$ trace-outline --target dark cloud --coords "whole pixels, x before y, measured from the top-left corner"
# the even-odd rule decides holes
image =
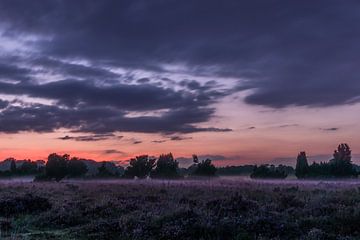
[[[197,127],[196,124],[209,121],[216,111],[209,106],[227,94],[216,90],[191,92],[184,90],[178,90],[146,84],[139,85],[118,83],[109,85],[100,85],[93,81],[63,80],[41,84],[29,82],[9,83],[0,81],[0,94],[21,95],[56,101],[57,106],[53,105],[30,104],[18,106],[11,106],[2,112],[0,122],[5,123],[1,131],[8,132],[27,131],[46,132],[63,127],[73,129],[78,132],[109,133],[116,131],[123,131],[153,133],[186,133],[203,131],[220,132],[230,131],[230,129],[221,129],[212,127],[204,128]],[[127,117],[127,114],[133,112],[137,113],[150,110],[163,110],[159,116],[149,116]],[[22,119],[17,119],[16,114],[20,115]],[[96,139],[87,139],[91,141]]]
[[[5,0],[0,2],[0,20],[6,26],[5,35],[15,37],[30,34],[35,37],[29,44],[38,54],[47,57],[66,59],[85,59],[94,64],[103,64],[131,69],[149,69],[153,71],[164,72],[164,65],[179,64],[186,66],[189,72],[203,76],[223,76],[245,79],[234,90],[252,89],[244,101],[250,104],[261,105],[277,108],[289,106],[328,106],[353,103],[360,101],[360,71],[358,67],[360,60],[360,27],[358,29],[360,2],[355,0],[342,1],[330,0],[288,2],[283,0],[225,1],[210,0],[190,1],[161,0],[119,1],[114,0],[94,1],[41,1]],[[85,77],[93,71],[92,76],[106,76],[112,78],[118,78],[113,73],[100,70],[92,70],[79,66],[63,66],[67,74]],[[203,90],[206,86],[190,80],[183,83],[189,90]],[[209,93],[198,98],[202,101],[209,99]],[[167,102],[171,96],[165,94],[164,99]],[[151,97],[141,101],[152,101]],[[76,96],[81,100],[86,96]],[[130,86],[129,93],[134,94]],[[218,96],[219,92],[210,94]],[[158,95],[155,100],[164,95]]]
[[[154,140],[151,142],[156,143],[163,143],[167,141],[165,140]]]
[[[0,59],[0,80],[9,81],[9,82],[18,81],[27,81],[31,79],[31,70],[27,69],[28,68],[19,67],[13,64],[6,63],[2,63],[1,60],[3,61],[6,60],[10,60],[11,58],[9,59]]]
[[[66,77],[70,77],[79,79],[92,80],[99,80],[104,81],[109,80],[113,81],[117,79],[120,79],[121,75],[120,75],[98,66],[87,66],[75,63],[71,63],[51,58],[45,57],[34,58],[24,59],[24,61],[28,63],[32,66],[38,67],[42,70],[37,70],[40,72],[54,74],[58,74]]]
[[[321,128],[321,130],[326,131],[337,131],[340,129],[336,127],[331,127],[333,128]]]
[[[34,97],[57,100],[61,104],[68,106],[75,106],[83,103],[87,105],[97,106],[111,106],[127,110],[137,111],[163,109],[166,108],[173,108],[197,106],[205,106],[214,102],[213,98],[218,94],[215,91],[208,94],[193,94],[186,92],[145,84],[141,85],[115,84],[110,86],[98,86],[93,82],[87,81],[63,80],[42,84],[21,84],[23,83],[15,84],[0,82],[0,93],[9,94],[22,94]]]
[[[278,126],[278,128],[286,128],[293,127],[297,127],[300,125],[298,124],[286,124]]]
[[[122,155],[126,153],[125,152],[114,149],[107,149],[109,150],[104,150],[103,153],[106,154],[110,154],[108,155],[114,154],[118,154]]]
[[[178,136],[172,136],[170,139],[170,140],[175,141],[180,141],[192,139],[192,137]]]
[[[0,99],[0,110],[6,108],[9,104],[9,102],[7,101],[3,101],[5,100]]]
[[[133,141],[133,143],[134,145],[139,144],[143,143],[141,142],[143,141]]]
[[[212,116],[214,110],[207,108],[184,108],[168,111],[160,116],[126,117],[125,113],[120,110],[108,107],[91,107],[89,106],[81,108],[65,108],[40,104],[27,104],[23,106],[9,106],[0,113],[0,132],[10,133],[14,133],[22,131],[47,132],[51,132],[60,128],[66,128],[76,132],[84,132],[97,134],[101,134],[117,132],[136,132],[169,134],[174,133],[184,133],[210,131],[229,131],[228,129],[208,128],[203,128],[195,126],[198,123],[206,121]]]
[[[209,159],[213,161],[223,161],[227,160],[229,161],[242,159],[242,157],[240,156],[230,156],[218,155],[207,154],[203,155],[198,155],[198,158],[201,160]],[[193,158],[191,157],[179,157],[175,159],[182,165],[187,165],[192,163],[193,162]]]
[[[70,140],[81,141],[88,142],[97,141],[101,141],[111,139],[116,137],[116,135],[112,134],[97,134],[95,135],[77,136],[67,136],[61,137],[58,139],[63,140]]]

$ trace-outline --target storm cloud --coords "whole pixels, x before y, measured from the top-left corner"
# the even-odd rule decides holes
[[[5,0],[0,2],[0,37],[15,40],[25,48],[0,57],[0,95],[22,96],[51,100],[53,105],[37,103],[16,105],[0,100],[0,132],[34,131],[45,132],[67,127],[70,131],[100,134],[121,131],[174,134],[207,131],[232,131],[216,127],[198,127],[203,123],[207,123],[217,114],[213,105],[231,94],[248,90],[243,100],[248,104],[279,108],[294,106],[321,107],[356,103],[360,101],[360,46],[360,29],[357,24],[360,20],[360,2],[353,0],[346,1],[322,0],[314,2],[290,2],[282,0],[228,1],[207,0],[193,1],[158,0],[150,1],[113,0],[95,1],[45,1]],[[192,79],[170,79],[168,75],[161,78],[160,82],[174,85],[159,85],[157,80],[147,76],[135,79],[124,75],[148,71],[161,75],[179,72],[209,78],[205,83]],[[223,89],[228,78],[236,79],[236,84]],[[152,115],[139,113],[160,112]]]

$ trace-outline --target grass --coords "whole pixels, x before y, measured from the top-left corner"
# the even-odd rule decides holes
[[[131,180],[75,181],[58,183],[0,182],[0,206],[11,206],[1,217],[0,221],[1,239],[171,239],[360,239],[360,181],[305,181],[249,180],[245,178],[220,178],[214,179],[166,181],[156,180]],[[28,209],[23,205],[32,201],[40,201]]]

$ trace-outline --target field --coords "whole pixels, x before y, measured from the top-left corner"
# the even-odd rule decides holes
[[[297,181],[293,180],[281,181],[257,181],[244,178],[219,178],[213,179],[170,181],[140,180],[72,181],[57,183],[34,183],[26,181],[4,181],[0,183],[0,221],[1,239],[204,239],[360,239],[360,181]]]

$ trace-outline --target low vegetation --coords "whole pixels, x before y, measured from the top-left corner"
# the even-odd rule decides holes
[[[268,182],[260,180],[248,181],[232,179],[228,180],[218,178],[211,181],[205,180],[183,180],[169,181],[155,180],[151,181],[143,180],[106,180],[95,182],[79,181],[63,183],[26,183],[0,184],[1,191],[0,202],[0,229],[1,239],[92,239],[96,240],[127,239],[142,240],[171,239],[214,239],[328,239],[332,240],[341,239],[355,240],[359,237],[360,205],[360,190],[357,184],[349,182],[337,183],[333,182],[323,183],[319,181],[307,182]]]

